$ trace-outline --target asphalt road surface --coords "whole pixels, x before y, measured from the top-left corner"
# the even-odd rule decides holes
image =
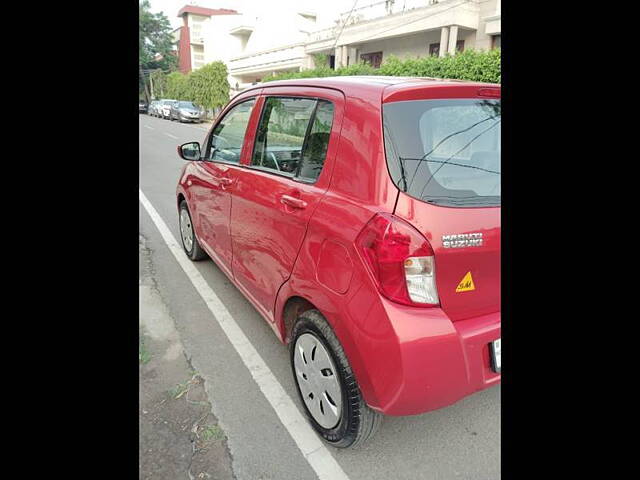
[[[139,202],[140,232],[151,252],[152,271],[157,287],[173,318],[188,358],[205,380],[213,412],[227,436],[234,474],[238,480],[281,479],[315,479],[319,476],[261,389],[209,307],[175,257],[143,204]],[[356,450],[326,448],[348,479],[500,479],[500,386],[470,396],[447,408],[417,416],[405,417],[385,417],[377,435],[365,446]],[[175,188],[183,162],[176,153],[176,145],[192,141],[203,142],[208,124],[182,124],[140,114],[140,189],[176,239],[180,239],[175,194]],[[233,318],[246,338],[263,359],[275,378],[303,415],[290,369],[287,347],[281,344],[265,321],[210,259],[193,265]]]

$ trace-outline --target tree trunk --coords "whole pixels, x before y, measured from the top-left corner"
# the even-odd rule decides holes
[[[148,105],[151,101],[148,88],[147,83],[145,79],[141,65],[140,63],[139,65],[139,71],[144,85],[145,93],[147,103]]]

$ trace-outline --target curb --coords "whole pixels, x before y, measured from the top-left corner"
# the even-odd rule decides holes
[[[213,120],[207,120],[200,123],[184,123],[181,125],[191,125],[195,126],[204,130],[208,130],[212,127],[213,123]],[[140,115],[144,115],[149,116],[153,118],[157,118],[159,119],[161,118],[151,116],[147,113],[139,113]],[[163,119],[166,120],[168,119]]]

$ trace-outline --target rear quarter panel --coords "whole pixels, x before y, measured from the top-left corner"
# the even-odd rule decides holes
[[[281,289],[276,302],[275,311],[281,338],[289,341],[283,317],[285,302],[293,296],[299,296],[313,303],[325,316],[342,344],[367,403],[374,408],[389,400],[378,398],[376,391],[392,392],[398,389],[399,376],[393,373],[399,366],[393,359],[400,359],[393,330],[387,321],[379,295],[371,283],[355,248],[354,241],[363,226],[378,212],[392,212],[397,196],[397,189],[391,182],[387,173],[382,140],[380,89],[364,89],[358,92],[346,92],[345,110],[337,155],[329,188],[313,215],[291,276]],[[338,256],[330,259],[322,254],[328,248]],[[372,350],[376,352],[377,361],[370,358]],[[325,267],[335,270],[331,272],[322,271]]]

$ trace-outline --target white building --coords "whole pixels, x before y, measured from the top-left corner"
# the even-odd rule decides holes
[[[257,5],[255,10],[241,14],[234,10],[205,8],[188,4],[177,13],[183,20],[183,26],[174,31],[174,42],[178,51],[180,72],[186,73],[203,65],[218,60],[226,63],[230,73],[228,80],[232,90],[232,94],[260,80],[262,74],[269,75],[275,70],[270,67],[266,69],[262,64],[265,52],[275,51],[275,55],[267,55],[267,63],[273,63],[273,57],[277,59],[275,71],[288,70],[298,71],[305,62],[304,44],[310,32],[317,29],[318,12],[307,10],[302,2],[293,0],[287,4],[283,2],[275,3],[265,2]],[[320,18],[325,18],[324,27],[338,15],[335,5],[329,14],[321,14]]]
[[[402,58],[452,54],[467,48],[488,49],[500,46],[501,0],[359,0],[353,10],[342,11],[350,2],[325,0],[306,4],[299,0],[287,4],[264,2],[255,11],[242,13],[226,9],[207,9],[191,5],[183,7],[178,14],[185,20],[180,30],[178,44],[181,71],[185,72],[218,59],[228,66],[231,95],[275,73],[301,70],[314,67],[313,55],[325,54],[329,65],[336,68],[365,61],[377,67],[390,55]]]
[[[500,0],[387,0],[370,3],[342,13],[337,26],[311,33],[305,45],[305,53],[309,55],[320,53],[330,56],[335,67],[350,65],[363,60],[377,67],[390,55],[402,58],[415,58],[433,55],[453,54],[466,48],[490,49],[500,45]]]

